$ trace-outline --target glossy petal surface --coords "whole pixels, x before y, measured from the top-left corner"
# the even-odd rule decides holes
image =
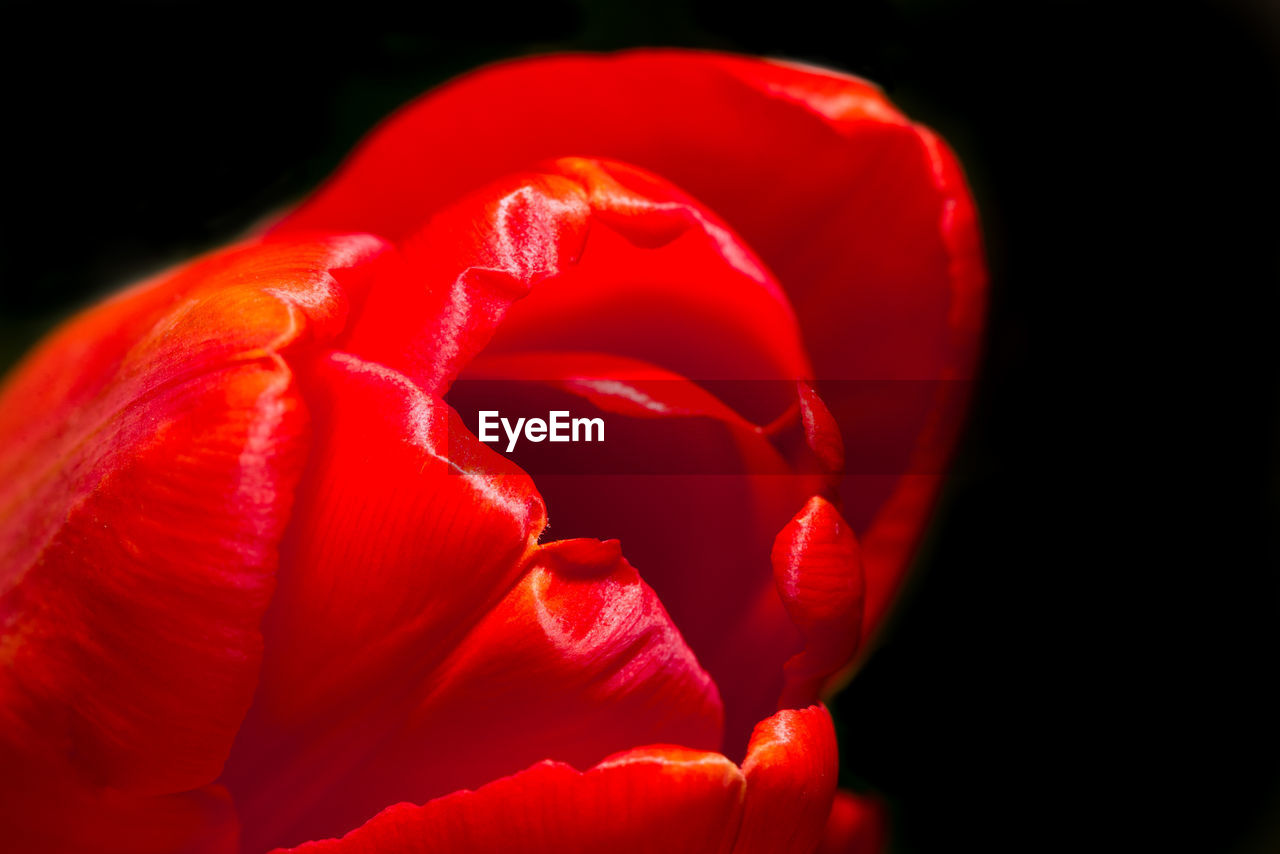
[[[543,164],[543,170],[505,177],[435,212],[403,242],[403,271],[374,289],[342,344],[354,354],[401,371],[425,392],[444,392],[456,376],[558,381],[570,378],[623,381],[641,364],[673,380],[654,394],[665,398],[684,381],[712,378],[745,380],[733,405],[755,405],[759,416],[772,419],[794,402],[794,379],[809,369],[787,298],[762,265],[713,214],[668,182],[624,164],[563,157]],[[688,441],[655,453],[720,454],[727,462],[714,477],[653,476],[539,474],[539,490],[547,497],[555,536],[617,538],[660,596],[723,691],[729,713],[725,747],[740,757],[753,724],[776,708],[783,663],[798,641],[772,589],[768,552],[774,534],[814,490],[811,480],[794,477],[790,465],[754,426],[704,394],[698,405],[731,429],[693,427]],[[561,382],[559,387],[601,403],[612,396]],[[688,401],[664,400],[670,416]]]
[[[931,132],[907,121],[873,85],[826,70],[705,53],[637,51],[610,56],[563,56],[500,64],[463,77],[402,110],[374,134],[322,191],[276,227],[281,231],[315,228],[370,229],[402,240],[433,212],[479,183],[543,159],[582,152],[632,163],[672,181],[720,215],[771,268],[795,307],[817,378],[833,380],[954,383],[970,379],[976,352],[985,278],[973,207],[955,158]],[[871,633],[896,589],[938,490],[938,469],[922,463],[920,468],[883,475],[855,472],[841,486],[845,510],[863,542],[869,606],[864,632]],[[962,408],[948,405],[964,395],[944,394],[937,404],[893,422],[888,436],[871,431],[869,442],[915,437],[921,454],[946,458],[959,428]],[[839,424],[856,426],[862,414],[857,394],[846,400],[833,393],[824,395]],[[845,438],[856,452],[857,432]]]
[[[412,104],[384,125],[330,182],[261,240],[198,260],[89,311],[49,339],[0,389],[0,820],[18,851],[250,851],[353,831],[304,851],[684,851],[756,852],[869,851],[883,844],[883,816],[864,801],[834,794],[837,753],[829,714],[813,703],[883,618],[925,523],[961,420],[980,327],[984,275],[974,211],[955,158],[932,133],[905,120],[871,84],[820,69],[704,53],[642,50],[609,57],[563,56],[507,63],[473,73]],[[609,414],[617,447],[660,461],[714,463],[715,474],[538,473],[537,481],[469,433],[444,398],[461,381],[489,377],[525,382],[522,405],[571,400],[577,414]],[[660,422],[664,439],[639,439]]]
[[[279,772],[252,766],[228,777],[238,795],[250,850],[273,838],[301,840],[340,833],[399,800],[425,801],[463,787],[475,787],[549,757],[586,767],[629,745],[659,741],[698,747],[719,745],[722,712],[715,686],[699,666],[654,595],[620,556],[616,542],[560,541],[540,548],[519,583],[433,666],[430,651],[423,654],[424,673],[402,679],[408,697],[379,695],[380,708],[361,710],[361,726],[328,733],[315,731],[306,749],[281,764]],[[292,791],[287,815],[274,792]],[[351,755],[350,765],[334,764],[335,756]]]
[[[647,361],[690,378],[790,379],[808,374],[809,367],[788,298],[752,252],[711,212],[670,183],[627,164],[570,157],[546,162],[540,171],[520,171],[493,181],[442,209],[429,211],[401,241],[407,271],[402,281],[375,289],[344,345],[348,350],[402,371],[428,390],[441,391],[483,347],[487,355],[544,350],[593,350]]]
[[[270,819],[289,825],[310,808],[320,792],[359,765],[405,712],[412,695],[478,619],[497,603],[517,578],[545,521],[544,510],[530,479],[467,435],[445,404],[393,370],[338,352],[314,364],[302,379],[313,414],[315,444],[283,544],[280,580],[265,626],[267,652],[253,709],[243,727],[225,779],[235,795],[250,840],[265,820],[261,800],[286,785],[277,776],[290,778],[288,807],[273,811]]]

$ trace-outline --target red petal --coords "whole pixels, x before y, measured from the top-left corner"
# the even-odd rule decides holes
[[[435,214],[405,245],[406,275],[399,286],[375,289],[345,346],[350,351],[407,373],[426,390],[442,390],[483,346],[488,354],[541,350],[600,350],[650,361],[694,378],[795,379],[809,371],[787,299],[755,258],[710,212],[666,182],[624,164],[568,158],[546,164],[546,172],[508,176]],[[719,342],[713,349],[704,345],[709,337]]]
[[[287,371],[280,366],[251,364],[205,374],[147,397],[105,423],[105,431],[81,447],[62,473],[83,472],[82,482],[45,487],[39,498],[54,505],[41,521],[60,515],[58,527],[42,526],[39,540],[6,530],[5,539],[28,549],[27,570],[4,597],[6,665],[0,673],[4,739],[25,752],[47,751],[81,770],[91,781],[151,793],[182,791],[214,780],[252,695],[261,643],[258,627],[268,599],[290,494],[302,466],[304,417]]]
[[[740,814],[745,781],[738,767],[721,755],[673,747],[633,749],[582,773],[566,765],[546,762],[473,791],[462,791],[420,806],[394,805],[343,838],[306,844],[292,850],[305,854],[430,854],[459,851],[563,854],[569,851],[651,852],[658,850],[672,854],[728,854]]]
[[[254,690],[261,645],[259,626],[273,584],[278,542],[304,459],[306,416],[281,352],[312,336],[322,337],[338,327],[347,299],[332,271],[369,261],[382,247],[370,237],[311,244],[248,246],[220,253],[90,311],[42,346],[6,384],[0,429],[0,541],[4,548],[0,586],[0,759],[0,795],[39,801],[46,817],[63,803],[67,833],[92,836],[95,823],[117,812],[163,811],[164,798],[147,798],[199,787],[216,778]],[[111,810],[92,806],[114,798]]]
[[[628,746],[656,742],[676,743],[691,747],[714,747],[720,743],[722,711],[715,686],[693,657],[652,592],[621,557],[617,544],[575,539],[542,546],[525,578],[426,676],[415,683],[396,714],[384,708],[379,718],[380,740],[352,773],[329,783],[292,828],[269,836],[292,841],[335,835],[375,815],[382,807],[400,800],[422,802],[460,788],[477,786],[547,758],[587,767]],[[305,757],[278,776],[256,781],[265,791],[263,811],[279,822],[278,792],[291,791],[291,807],[309,797],[308,782],[323,766],[322,757]],[[252,805],[246,811],[246,838],[259,850],[264,839]]]
[[[662,179],[622,163],[570,159],[555,162],[556,167],[582,181],[596,217],[580,263],[552,287],[540,288],[514,307],[489,348],[489,353],[547,349],[604,351],[649,361],[695,379],[791,379],[808,375],[809,367],[789,303],[776,282],[745,245],[710,210]]]
[[[712,215],[683,193],[653,176],[623,165],[569,158],[548,164],[549,172],[509,177],[442,210],[405,245],[405,274],[395,287],[375,288],[344,345],[353,352],[407,373],[425,390],[442,391],[483,347],[485,359],[535,350],[594,347],[684,371],[685,376],[792,380],[808,371],[785,298],[753,257]],[[773,593],[767,553],[774,533],[812,492],[811,483],[775,477],[788,469],[762,436],[746,442],[750,455],[769,457],[770,466],[749,461],[722,479],[607,478],[592,482],[539,475],[539,486],[556,494],[557,535],[619,537],[690,635],[690,642],[730,697],[728,743],[737,757],[754,722],[775,707],[781,675],[755,655],[782,662],[795,644],[794,633]],[[772,388],[745,388],[744,403],[757,405],[772,389],[780,399],[765,413],[771,418],[795,394],[789,382]],[[755,607],[750,619],[779,629],[782,634],[748,630],[742,615]],[[740,685],[751,697],[737,703]]]
[[[545,523],[545,511],[529,478],[470,437],[446,405],[394,371],[346,354],[334,354],[300,375],[312,411],[314,444],[282,548],[278,586],[265,627],[267,644],[259,690],[224,777],[240,805],[247,838],[254,839],[263,818],[258,798],[279,770],[295,762],[312,772],[306,784],[319,789],[359,765],[381,739],[389,716],[404,715],[404,702],[475,623],[498,602],[515,581]],[[288,800],[299,812],[308,806],[312,795],[298,790]]]
[[[864,579],[856,541],[848,524],[827,500],[815,495],[777,537],[771,554],[777,587],[789,615],[804,636],[805,649],[786,664],[786,683],[780,703],[783,707],[796,707],[816,701],[826,679],[846,665],[856,649],[861,627],[864,598]]]
[[[797,383],[799,409],[807,443],[819,460],[832,472],[840,471],[844,465],[844,448],[842,436],[838,424],[821,398],[808,383],[801,381]]]
[[[753,733],[747,757],[742,766],[748,784],[743,821],[733,852],[737,854],[811,854],[821,837],[830,811],[838,769],[838,751],[831,717],[825,706],[812,706],[802,710],[783,710],[760,723]]]
[[[479,185],[542,160],[582,153],[633,163],[679,185],[725,217],[776,270],[776,260],[799,261],[789,243],[826,221],[850,190],[846,180],[873,165],[878,142],[913,136],[910,127],[875,88],[864,82],[834,74],[799,71],[778,63],[744,60],[704,52],[637,51],[609,56],[555,56],[500,64],[469,74],[409,105],[378,130],[316,195],[275,228],[367,230],[398,240],[408,237],[430,214]],[[860,109],[825,114],[803,98],[831,102],[835,93]]]
[[[304,854],[404,854],[459,851],[561,854],[566,851],[737,853],[811,852],[820,838],[830,810],[836,770],[835,739],[830,717],[823,706],[780,713],[758,725],[747,760],[741,769],[719,754],[662,746],[636,748],[609,758],[584,773],[559,763],[545,762],[472,791],[460,791],[419,806],[400,804],[389,808],[342,838],[309,843],[292,850]]]
[[[539,160],[582,151],[635,164],[679,185],[721,215],[774,272],[795,305],[818,379],[921,381],[966,381],[972,374],[981,321],[985,276],[973,205],[956,160],[934,134],[905,120],[871,84],[835,72],[701,52],[637,51],[611,56],[559,56],[505,63],[472,73],[409,105],[375,133],[323,189],[276,228],[285,231],[317,227],[372,230],[398,239],[408,236],[428,215],[470,188]],[[871,631],[897,585],[937,493],[938,478],[912,475],[900,487],[896,476],[847,477],[841,490],[847,515],[863,536],[869,605],[865,631]],[[892,422],[888,436],[919,438],[919,446],[934,458],[948,454],[964,411],[939,405]],[[845,431],[846,446],[856,452],[858,407],[828,392],[826,399]],[[885,438],[874,432],[866,437],[874,446]]]
[[[215,363],[221,354],[230,358],[260,348],[278,338],[277,348],[301,334],[305,325],[316,338],[332,338],[345,322],[352,300],[360,296],[367,273],[387,245],[369,235],[350,235],[305,242],[294,239],[248,244],[211,254],[127,290],[62,325],[27,356],[5,380],[2,392],[6,406],[0,410],[0,436],[4,436],[6,453],[0,457],[1,484],[12,480],[8,473],[28,456],[42,456],[39,443],[65,441],[62,432],[49,430],[49,423],[30,415],[58,408],[68,413],[91,405],[121,379],[122,360],[134,349],[134,371],[142,358],[152,358],[151,371],[185,370],[199,357]],[[201,302],[228,288],[240,288],[241,298],[258,304],[258,311],[240,312],[237,322],[219,327],[214,306]],[[168,334],[156,325],[184,319],[183,335]],[[231,298],[223,297],[222,307],[233,310]]]
[[[423,731],[465,733],[473,742],[431,746],[433,760],[471,777],[460,785],[471,786],[518,769],[539,758],[551,757],[585,767],[626,746],[665,741],[695,748],[713,748],[720,743],[723,710],[714,683],[701,668],[654,593],[622,556],[617,541],[567,540],[543,545],[525,577],[456,649],[438,673],[429,694],[420,701],[412,725]],[[520,709],[517,731],[502,732],[514,708]],[[460,787],[440,781],[430,784],[441,792]]]
[[[379,130],[320,192],[276,227],[279,231],[318,228],[371,231],[402,240],[435,210],[477,185],[541,160],[582,152],[636,164],[688,190],[718,213],[764,258],[799,305],[807,339],[834,358],[816,360],[820,377],[935,378],[945,365],[967,368],[980,307],[983,272],[971,201],[954,160],[934,135],[908,122],[870,83],[833,72],[700,52],[638,51],[605,57],[565,56],[504,63],[467,75],[408,106]]]
[[[442,392],[461,369],[489,340],[513,302],[524,297],[535,284],[560,274],[564,268],[578,261],[591,212],[580,184],[559,174],[525,174],[515,175],[479,191],[434,217],[406,246],[404,277],[383,282],[372,293],[344,346],[352,352],[408,374],[427,392]]]
[[[837,792],[828,821],[826,832],[816,854],[884,854],[888,849],[888,827],[884,807],[878,800],[841,790]]]
[[[720,689],[727,713],[725,752],[738,759],[756,722],[777,709],[785,661],[801,648],[800,636],[780,601],[767,555],[773,536],[823,479],[796,474],[763,434],[707,392],[687,380],[637,361],[593,353],[534,353],[508,357],[483,357],[463,374],[463,380],[479,377],[532,380],[505,395],[525,392],[531,401],[518,411],[546,411],[567,406],[559,397],[551,404],[533,393],[539,386],[555,386],[597,404],[602,411],[644,419],[610,418],[610,439],[623,455],[641,452],[649,459],[653,474],[537,474],[540,491],[547,500],[553,530],[566,536],[602,535],[620,538],[645,580],[653,586]],[[712,475],[663,474],[692,459],[724,462]],[[659,430],[650,425],[658,417],[672,420]],[[575,403],[574,415],[597,415]]]

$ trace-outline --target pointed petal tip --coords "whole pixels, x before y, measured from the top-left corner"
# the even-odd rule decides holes
[[[786,707],[806,704],[817,699],[827,679],[846,665],[855,653],[861,629],[865,595],[865,582],[858,545],[851,528],[831,502],[821,496],[813,496],[776,537],[771,557],[777,589],[789,616],[804,637],[804,648],[786,663],[786,682],[779,705]]]
[[[840,472],[844,466],[845,455],[843,439],[838,425],[834,417],[814,388],[807,381],[799,380],[797,384],[797,394],[802,423],[804,430],[807,444],[829,472]]]

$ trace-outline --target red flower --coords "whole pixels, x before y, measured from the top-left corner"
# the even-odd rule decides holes
[[[7,379],[0,402],[0,839],[13,851],[257,851],[301,843],[306,851],[813,851],[819,844],[879,846],[879,813],[843,796],[832,813],[837,756],[830,716],[819,700],[879,623],[925,521],[959,417],[939,382],[969,377],[980,320],[983,274],[972,206],[952,154],[928,131],[905,120],[872,85],[827,71],[705,53],[646,51],[607,57],[567,56],[508,63],[471,74],[412,104],[384,124],[322,190],[260,237],[194,261],[86,312],[53,334]],[[529,475],[477,440],[442,399],[459,377],[519,379],[532,400],[567,400],[622,424],[667,428],[643,459],[658,474]],[[840,477],[843,431],[849,450],[907,448],[910,467]],[[669,460],[716,460],[722,474],[661,473]],[[757,396],[717,399],[714,380],[759,382]],[[925,382],[930,393],[903,405],[900,381]]]

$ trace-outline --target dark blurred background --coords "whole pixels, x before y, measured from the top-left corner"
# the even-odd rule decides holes
[[[8,4],[0,14],[4,117],[0,238],[0,365],[6,366],[57,319],[120,285],[227,240],[312,187],[380,116],[433,85],[488,60],[550,50],[681,44],[790,57],[848,70],[878,81],[905,111],[943,133],[965,162],[981,211],[993,278],[990,326],[978,398],[950,487],[911,588],[881,646],[835,705],[845,752],[844,783],[881,792],[891,805],[898,850],[1280,852],[1280,564],[1277,546],[1278,314],[1280,267],[1280,5],[1272,3],[972,3],[920,0],[833,4],[794,0],[749,13],[739,3],[654,1],[631,8],[605,0],[543,4],[460,3],[461,10],[354,3],[339,11],[216,3],[69,6]]]

